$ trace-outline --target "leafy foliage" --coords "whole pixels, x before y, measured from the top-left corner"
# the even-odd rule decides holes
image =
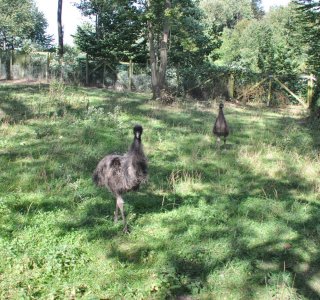
[[[309,71],[314,72],[319,79],[320,71],[320,26],[319,22],[320,14],[320,1],[314,0],[297,0],[293,1],[298,5],[296,9],[299,16],[299,24],[302,28],[302,32],[301,39],[307,47],[308,59],[307,58]],[[320,86],[317,82],[317,89],[313,101],[311,105],[313,110],[320,111]]]
[[[303,70],[304,66],[304,52],[297,42],[299,37],[295,22],[294,23],[295,16],[293,7],[281,7],[272,9],[264,18],[257,20],[244,20],[238,23],[234,29],[226,29],[223,34],[223,43],[219,52],[221,57],[222,63],[233,66],[237,68],[243,68],[255,72],[269,74],[294,74]]]
[[[113,65],[122,60],[128,61],[133,57],[137,62],[142,59],[145,54],[145,42],[141,31],[143,26],[141,18],[141,11],[134,3],[134,1],[118,1],[108,0],[96,1],[82,0],[78,7],[84,15],[88,16],[96,20],[95,25],[90,24],[86,24],[79,28],[75,37],[75,42],[81,50],[93,57],[103,58]]]
[[[47,22],[43,14],[38,10],[33,1],[29,0],[15,0],[11,1],[5,0],[0,0],[0,46],[3,50],[16,48],[24,45],[29,40],[39,47],[48,48],[51,42],[51,37],[46,34],[45,31],[47,26]]]
[[[241,1],[231,0],[224,1],[222,0],[201,0],[200,5],[207,17],[207,22],[212,24],[213,23],[217,26],[232,28],[240,21],[244,19],[251,19],[260,14],[261,10],[259,6],[260,1],[240,0]]]

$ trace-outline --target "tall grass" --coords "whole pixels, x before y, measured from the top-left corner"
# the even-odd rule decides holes
[[[211,134],[211,130],[217,110],[216,102],[194,103],[188,102],[165,106],[149,100],[149,95],[134,93],[117,93],[100,89],[72,88],[55,83],[50,86],[42,85],[0,85],[0,162],[1,166],[0,189],[0,299],[174,299],[178,297],[189,299],[320,299],[320,224],[320,171],[319,156],[320,136],[317,128],[308,126],[301,111],[291,107],[280,110],[275,110],[226,104],[225,114],[232,130],[225,149],[219,151]],[[150,181],[138,191],[124,196],[131,234],[123,235],[120,224],[113,224],[114,198],[104,189],[98,189],[92,185],[91,175],[98,161],[107,153],[121,153],[126,151],[132,139],[132,125],[140,122],[144,127],[144,143],[149,162]]]

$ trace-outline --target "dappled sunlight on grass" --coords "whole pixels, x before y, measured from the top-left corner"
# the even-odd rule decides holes
[[[211,131],[217,112],[217,103],[179,102],[167,107],[149,99],[149,94],[119,93],[103,89],[56,86],[57,95],[49,85],[0,85],[0,94],[5,96],[0,102],[0,161],[2,168],[0,187],[0,298],[18,299],[23,298],[68,298],[75,294],[78,299],[96,298],[119,299],[173,299],[183,295],[196,299],[319,299],[320,235],[320,173],[318,132],[300,119],[305,117],[304,112],[291,108],[278,110],[244,106],[226,103],[225,114],[231,130],[226,147],[218,149]],[[132,139],[132,125],[140,122],[144,128],[143,143],[149,162],[149,182],[141,187],[139,191],[124,195],[125,206],[131,231],[129,235],[123,235],[121,222],[113,224],[115,198],[103,188],[93,186],[91,175],[98,161],[108,153],[125,153]]]

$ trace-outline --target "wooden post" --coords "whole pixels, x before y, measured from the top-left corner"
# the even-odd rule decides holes
[[[13,65],[13,51],[15,50],[11,49],[10,48],[9,55],[10,55],[9,58],[9,78],[7,79],[12,80],[13,78],[13,69],[12,71]]]
[[[105,78],[106,68],[106,64],[104,61],[103,65],[103,69],[102,80],[102,84],[104,88],[105,86]]]
[[[86,84],[88,87],[89,83],[89,61],[88,54],[86,54]]]
[[[180,64],[178,63],[176,71],[177,82],[177,86],[178,96],[180,93],[180,85],[181,87],[180,80]]]
[[[267,106],[269,107],[271,102],[272,96],[272,76],[270,76],[269,79],[269,86],[268,93],[267,102]]]
[[[235,83],[234,74],[232,73],[230,73],[228,79],[228,93],[229,99],[233,99],[234,97],[234,87]]]
[[[313,80],[314,78],[313,74],[310,74],[308,81],[307,94],[307,103],[309,107],[310,108],[311,108],[313,95],[314,93],[314,84]]]
[[[129,75],[128,73],[129,77],[128,75],[129,79],[129,90],[132,91],[132,84],[133,70],[133,66],[132,59],[130,59],[129,64]]]
[[[28,74],[27,79],[28,81],[32,80],[32,76],[31,78],[33,72],[32,63],[32,57],[33,56],[29,55],[28,66]]]
[[[20,57],[22,57],[21,59],[21,63],[20,65],[21,69],[21,73],[20,78],[25,79],[25,74],[27,62],[27,54],[24,54]]]
[[[49,80],[49,75],[50,59],[50,54],[48,51],[47,56],[46,69],[45,71],[46,81],[48,84]]]

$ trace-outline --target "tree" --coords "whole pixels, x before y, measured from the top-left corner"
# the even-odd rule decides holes
[[[272,34],[272,42],[275,49],[274,64],[278,74],[297,74],[305,71],[306,57],[306,48],[302,43],[301,45],[302,33],[300,27],[297,23],[297,18],[294,5],[291,4],[286,7],[280,7],[272,8],[263,20],[267,24],[269,24]]]
[[[8,80],[12,79],[12,75],[13,53],[14,49],[21,48],[27,43],[31,42],[34,43],[40,47],[45,48],[49,46],[52,38],[44,33],[47,26],[47,23],[42,13],[40,13],[32,0],[0,0],[0,48],[6,53],[6,76]]]
[[[167,80],[168,67],[178,69],[184,66],[196,66],[201,64],[212,49],[212,44],[209,35],[205,33],[205,28],[202,23],[202,15],[194,0],[152,0],[138,1],[122,0],[118,1],[112,0],[82,0],[78,6],[84,14],[95,18],[95,25],[87,24],[78,28],[76,39],[76,44],[91,57],[99,58],[108,63],[112,70],[121,59],[133,59],[137,61],[147,60],[146,44],[148,44],[153,95],[154,99],[160,98],[168,91]]]
[[[320,81],[320,25],[319,21],[320,17],[320,0],[295,0],[296,6],[297,4],[296,10],[298,14],[299,18],[298,22],[302,29],[303,34],[301,35],[302,41],[307,47],[307,55],[308,53],[307,63],[309,71],[315,74]],[[318,81],[313,99],[310,104],[311,110],[315,112],[320,112],[320,85]]]
[[[216,38],[211,38],[209,33],[213,27],[209,26],[205,27],[203,23],[203,15],[196,1],[188,0],[178,1],[148,0],[147,5],[146,15],[148,26],[148,38],[153,91],[153,98],[158,98],[163,96],[161,91],[167,92],[168,88],[166,80],[167,67],[170,67],[177,75],[178,87],[181,80],[188,76],[189,78],[196,74],[196,69],[200,70],[211,52],[217,45],[212,41]]]
[[[117,1],[113,0],[82,0],[78,6],[84,15],[94,19],[96,24],[85,24],[79,27],[75,36],[75,42],[80,49],[88,54],[89,56],[101,61],[103,65],[105,65],[115,74],[116,65],[121,61],[126,61],[133,60],[137,62],[146,62],[146,40],[143,34],[142,8],[134,1],[121,0]]]
[[[147,3],[146,15],[148,32],[148,38],[151,73],[152,88],[153,94],[153,99],[161,98],[161,92],[166,89],[166,73],[168,61],[168,45],[169,35],[171,24],[170,16],[171,12],[171,1],[169,0],[162,1],[148,0]]]
[[[58,8],[57,15],[58,33],[58,42],[59,40],[58,49],[58,53],[60,57],[61,60],[63,56],[63,34],[62,17],[62,6],[63,2],[62,0],[58,0]]]
[[[33,7],[35,8],[31,11],[31,19],[35,20],[34,21],[34,24],[29,36],[29,38],[34,45],[35,48],[39,50],[48,50],[52,49],[53,36],[46,33],[46,30],[48,26],[48,23],[43,13],[39,11],[37,7]]]
[[[63,64],[64,46],[63,34],[62,17],[62,8],[63,2],[62,0],[58,0],[57,18],[58,36],[58,49],[60,76],[60,80],[63,80],[64,75],[63,68]]]
[[[263,8],[262,7],[262,0],[252,0],[251,3],[251,7],[254,17],[254,18],[259,19],[263,17],[265,13],[264,12]]]
[[[261,9],[259,6],[261,1],[241,0],[200,0],[200,6],[203,10],[207,18],[207,22],[211,24],[213,23],[217,26],[232,28],[242,19],[253,19],[257,15],[262,14]]]
[[[222,38],[223,42],[220,50],[221,60],[222,64],[232,66],[250,71],[255,73],[274,74],[296,74],[302,71],[304,64],[304,51],[299,42],[300,36],[298,33],[298,29],[294,21],[295,16],[293,7],[281,7],[273,9],[261,19],[245,20],[240,21],[233,29],[225,29]]]
[[[200,92],[203,83],[208,81],[208,76],[213,77],[209,74],[212,73],[211,62],[216,59],[216,54],[212,51],[220,47],[219,28],[213,24],[205,24],[205,16],[202,10],[193,2],[185,1],[185,5],[178,8],[172,20],[170,39],[170,56],[169,65],[170,69],[176,72],[177,76],[178,94],[182,88],[184,93],[191,91],[194,96],[201,96],[202,92]]]

